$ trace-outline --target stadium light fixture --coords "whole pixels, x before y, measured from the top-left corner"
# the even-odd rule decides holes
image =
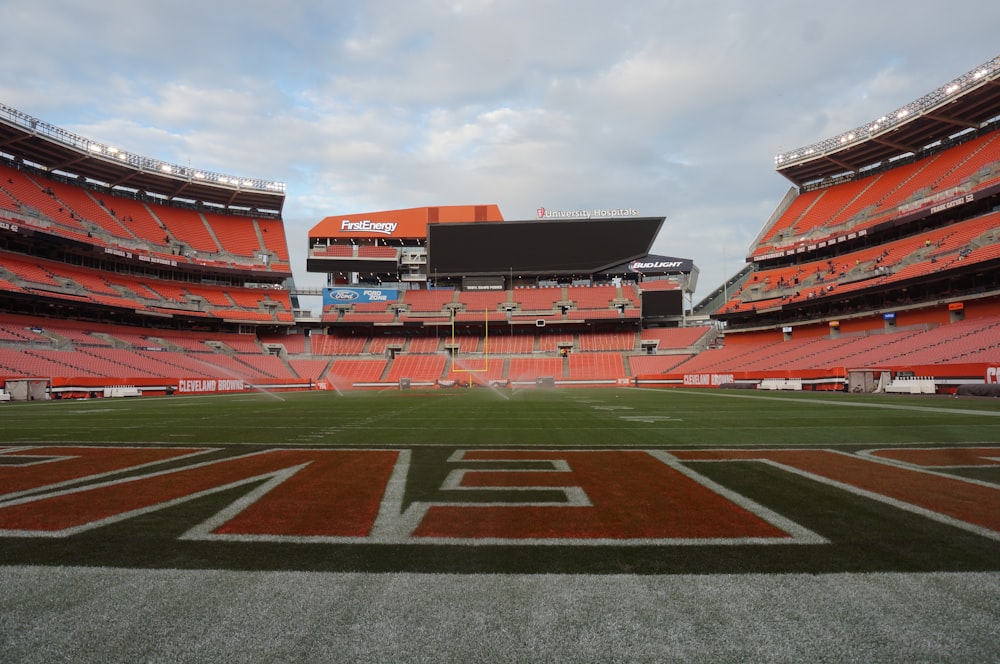
[[[946,86],[937,88],[932,92],[920,98],[866,126],[862,126],[847,133],[823,140],[795,152],[777,155],[775,162],[784,167],[810,157],[815,154],[824,154],[838,151],[855,140],[864,140],[866,134],[876,131],[884,131],[899,123],[910,121],[911,117],[921,115],[951,100],[951,96],[962,90],[980,86],[991,80],[995,82],[1000,74],[1000,55],[955,79]]]
[[[183,166],[171,164],[158,160],[127,152],[72,133],[0,103],[0,117],[35,134],[41,135],[52,141],[77,150],[96,155],[105,155],[144,169],[156,170],[169,174],[192,174],[191,168]],[[259,191],[286,192],[286,183],[267,180],[226,176],[216,173],[198,171],[194,176],[199,178],[233,186],[238,186]]]

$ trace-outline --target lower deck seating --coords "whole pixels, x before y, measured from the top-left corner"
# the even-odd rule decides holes
[[[947,309],[922,319],[919,313],[905,312],[901,328],[887,327],[881,317],[856,318],[843,322],[844,333],[832,334],[826,325],[796,327],[788,339],[776,330],[727,334],[721,346],[693,353],[694,343],[716,335],[712,327],[619,333],[548,333],[543,330],[485,337],[466,334],[452,336],[354,335],[266,335],[170,330],[8,315],[0,326],[0,380],[16,377],[201,378],[240,378],[250,380],[329,380],[339,389],[357,383],[396,383],[403,377],[419,383],[434,383],[443,379],[478,382],[501,380],[529,383],[546,376],[558,381],[599,382],[659,374],[740,373],[783,379],[808,371],[842,375],[849,369],[875,369],[996,363],[1000,355],[1000,301],[969,302],[967,319],[950,322]],[[675,347],[649,351],[631,347],[608,350],[588,350],[602,347],[602,339],[655,340]]]

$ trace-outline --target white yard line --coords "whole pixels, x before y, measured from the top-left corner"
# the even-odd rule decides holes
[[[846,401],[826,399],[802,399],[752,394],[744,394],[718,390],[702,390],[697,393],[715,397],[749,399],[790,402],[800,404],[819,404],[849,407],[859,407],[924,412],[931,412],[962,415],[979,415],[991,417],[1000,417],[1000,410],[988,410],[945,408],[926,406],[917,406],[898,404]],[[689,391],[683,392],[677,389],[676,393],[693,394]]]

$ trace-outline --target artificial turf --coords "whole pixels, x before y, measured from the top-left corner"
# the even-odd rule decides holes
[[[1000,442],[1000,400],[939,397],[863,396],[830,393],[766,394],[742,391],[702,390],[587,389],[523,390],[478,388],[441,390],[270,393],[254,392],[223,396],[183,396],[3,404],[0,442],[53,442],[301,445],[394,446],[408,445],[626,447],[646,446],[857,445]]]
[[[91,400],[6,405],[0,410],[4,423],[0,441],[19,447],[80,444],[169,445],[211,449],[202,459],[211,462],[281,447],[314,448],[408,449],[410,455],[399,509],[422,503],[556,501],[562,494],[556,489],[454,492],[443,488],[456,449],[677,449],[780,447],[835,449],[851,453],[880,447],[990,445],[1000,440],[1000,404],[994,400],[818,394],[777,395],[713,390],[564,389],[511,391],[480,388],[424,391],[330,392]],[[432,543],[221,541],[183,539],[184,533],[260,486],[263,480],[226,488],[63,538],[0,536],[0,553],[8,564],[390,572],[593,573],[672,573],[930,571],[1000,571],[1000,541],[870,497],[749,459],[723,462],[688,460],[685,466],[720,487],[784,517],[822,538],[825,543],[638,543],[583,546],[576,543]],[[1000,464],[936,471],[958,477],[971,475],[979,485],[1000,486]],[[544,461],[491,461],[489,468],[545,469]],[[184,459],[159,464],[158,469],[182,469],[192,461]],[[706,518],[690,506],[679,505],[694,520]]]

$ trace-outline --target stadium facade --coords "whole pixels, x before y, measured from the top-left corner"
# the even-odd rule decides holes
[[[540,209],[536,219],[507,221],[496,205],[455,205],[330,215],[309,231],[306,270],[328,275],[319,316],[298,309],[282,215],[284,184],[223,174],[158,161],[81,137],[0,105],[0,380],[13,398],[225,392],[259,388],[296,389],[494,384],[527,385],[626,385],[919,392],[990,391],[1000,371],[1000,57],[875,120],[775,158],[776,171],[792,184],[747,252],[747,265],[697,305],[684,302],[696,289],[698,270],[691,259],[651,254],[665,217],[640,215],[632,208],[565,212]]]

